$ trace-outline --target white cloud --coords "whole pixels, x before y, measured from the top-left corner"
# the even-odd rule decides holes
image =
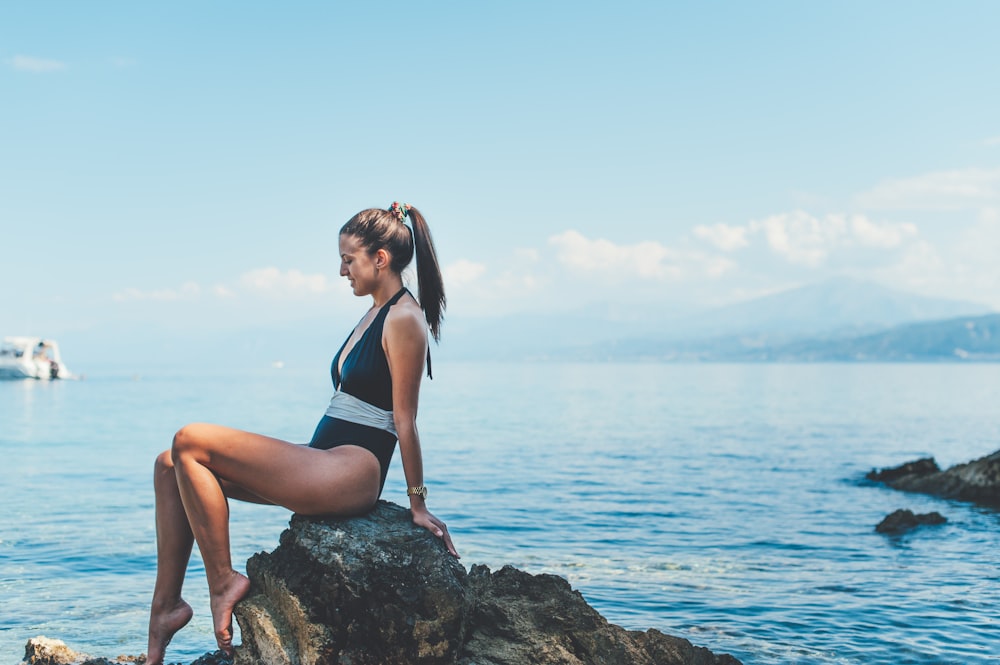
[[[863,215],[830,214],[819,217],[800,210],[770,215],[762,220],[753,220],[742,226],[719,224],[712,226],[696,226],[692,232],[694,236],[724,251],[732,251],[750,246],[756,236],[762,236],[771,251],[785,258],[789,263],[814,268],[824,264],[833,252],[860,248],[890,250],[898,248],[918,235],[917,227],[911,223],[875,222]]]
[[[319,273],[310,275],[296,269],[291,269],[283,272],[275,267],[266,267],[249,271],[240,276],[239,284],[243,291],[270,296],[297,298],[324,294],[332,290],[332,285],[325,274]]]
[[[664,263],[672,254],[671,250],[657,242],[646,241],[630,245],[618,245],[606,239],[589,239],[573,229],[549,238],[549,244],[556,248],[558,262],[575,271],[586,273],[607,273],[621,278],[634,276],[662,278],[676,273],[676,267]]]
[[[814,267],[822,263],[827,257],[832,248],[838,244],[848,229],[846,219],[840,215],[829,215],[824,218],[817,218],[801,210],[771,216],[762,220],[750,222],[748,229],[752,232],[763,232],[772,251],[783,256],[792,263]]]
[[[146,291],[135,288],[127,288],[113,295],[113,299],[118,302],[131,301],[168,301],[191,300],[198,298],[201,292],[201,287],[195,282],[189,280],[176,289],[170,288]]]
[[[1000,146],[1000,136],[995,136],[989,138],[984,141],[984,144],[988,147],[995,147]]]
[[[483,263],[478,263],[464,259],[460,259],[442,269],[442,276],[447,287],[455,286],[459,287],[476,281],[486,273],[486,267]]]
[[[44,73],[62,70],[66,68],[66,64],[60,61],[50,59],[46,59],[22,55],[15,55],[6,61],[10,67],[16,70],[37,73]]]
[[[242,296],[276,298],[286,300],[304,300],[314,296],[321,296],[337,291],[338,282],[333,282],[324,274],[308,274],[296,269],[282,271],[275,267],[266,267],[251,270],[244,273],[231,282],[214,284],[211,288],[203,290],[197,282],[189,281],[176,288],[165,288],[144,291],[136,288],[126,288],[112,296],[114,300],[119,302],[134,301],[158,301],[163,302],[200,299],[204,294],[219,299],[233,300]]]
[[[851,218],[851,230],[854,236],[862,246],[889,249],[900,246],[907,238],[916,236],[918,232],[916,226],[910,223],[884,224],[875,224],[862,215],[856,215]]]
[[[1000,263],[997,259],[997,250],[1000,246],[1000,208],[985,208],[979,212],[974,223],[956,230],[954,235],[936,244],[924,239],[917,239],[906,244],[896,256],[896,261],[875,268],[870,274],[876,280],[906,290],[931,296],[985,303],[1000,311]]]
[[[693,234],[697,237],[708,242],[723,251],[732,251],[744,247],[748,244],[747,227],[734,226],[720,223],[712,226],[701,225],[694,227]]]
[[[936,210],[941,211],[977,208],[1000,201],[1000,169],[969,169],[935,172],[912,177],[884,181],[856,198],[860,206],[869,209],[896,210]]]
[[[618,244],[606,239],[590,239],[575,230],[569,230],[549,238],[549,244],[555,248],[557,262],[574,273],[610,282],[621,282],[635,278],[659,281],[678,281],[690,278],[717,278],[735,269],[737,264],[730,259],[696,250],[680,250],[668,247],[656,241],[643,241],[632,244]]]

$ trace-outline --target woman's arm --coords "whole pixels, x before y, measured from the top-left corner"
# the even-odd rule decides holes
[[[393,383],[393,406],[394,422],[397,432],[404,473],[408,487],[415,487],[424,485],[422,457],[416,422],[419,393],[428,343],[425,323],[419,306],[391,308],[385,321],[383,343]],[[445,524],[428,511],[424,498],[418,495],[409,496],[414,523],[428,529],[443,540],[452,556],[458,556]]]

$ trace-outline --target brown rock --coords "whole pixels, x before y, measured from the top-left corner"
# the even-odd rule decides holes
[[[33,665],[67,665],[71,663],[82,663],[87,657],[72,650],[62,641],[39,636],[29,640],[25,647],[24,664]]]
[[[133,656],[120,656],[114,659],[110,659],[102,657],[96,658],[72,650],[62,641],[41,636],[29,639],[25,647],[25,655],[21,665],[118,665],[129,663],[144,662],[145,657],[137,658]]]

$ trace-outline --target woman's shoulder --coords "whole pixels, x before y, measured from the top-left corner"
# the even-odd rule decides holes
[[[404,297],[396,304],[389,308],[385,320],[385,332],[393,336],[398,335],[404,335],[408,336],[418,334],[426,338],[426,324],[422,309],[413,297]]]

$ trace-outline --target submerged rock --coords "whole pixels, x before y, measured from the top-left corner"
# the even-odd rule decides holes
[[[508,566],[494,573],[484,566],[474,566],[469,573],[447,553],[441,541],[422,528],[413,525],[409,510],[383,501],[367,516],[348,519],[322,519],[294,516],[274,552],[257,554],[247,563],[252,592],[235,611],[244,642],[236,651],[236,665],[321,665],[343,663],[354,665],[521,665],[531,663],[559,665],[708,665],[740,663],[729,655],[719,655],[655,630],[629,631],[609,623],[560,577],[551,575],[532,575]]]
[[[884,483],[892,488],[904,491],[924,493],[946,498],[962,500],[993,507],[1000,507],[1000,449],[990,455],[964,464],[958,464],[942,472],[932,458],[918,460],[896,467],[870,472],[866,477],[870,480]]]
[[[933,525],[941,524],[947,522],[947,519],[938,512],[934,512],[922,514],[915,514],[911,511],[907,509],[899,509],[884,518],[874,529],[880,533],[900,533],[924,524]]]

